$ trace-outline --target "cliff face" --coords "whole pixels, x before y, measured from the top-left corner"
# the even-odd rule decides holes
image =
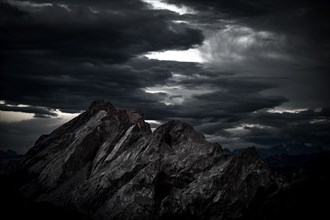
[[[270,181],[270,174],[268,168],[259,158],[254,148],[247,149],[239,154],[234,154],[223,151],[220,145],[207,142],[202,134],[198,133],[188,124],[178,121],[171,121],[159,127],[153,133],[143,118],[143,112],[136,110],[117,109],[111,103],[103,101],[96,101],[81,115],[47,135],[40,137],[33,148],[29,151],[22,163],[21,170],[27,177],[21,189],[24,195],[38,201],[48,201],[59,206],[68,207],[88,215],[95,219],[157,219],[175,217],[186,217],[224,219],[236,219],[240,217],[256,193],[259,186],[267,185]]]

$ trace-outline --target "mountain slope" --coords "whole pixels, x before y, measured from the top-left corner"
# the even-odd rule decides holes
[[[117,109],[111,103],[103,101],[96,101],[82,114],[48,135],[42,136],[24,158],[20,171],[24,178],[21,191],[25,197],[38,201],[46,201],[62,207],[66,207],[83,213],[95,219],[161,219],[173,217],[192,218],[237,219],[242,215],[259,188],[270,183],[270,173],[266,165],[259,158],[254,148],[247,149],[238,154],[223,151],[220,145],[207,142],[202,134],[198,133],[188,124],[178,121],[171,121],[159,127],[153,133],[143,118],[143,112],[136,110]]]

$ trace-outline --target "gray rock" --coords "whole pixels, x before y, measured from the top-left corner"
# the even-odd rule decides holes
[[[193,127],[183,122],[177,121],[171,121],[159,127],[152,133],[149,125],[144,121],[142,112],[138,110],[117,109],[111,103],[103,101],[96,101],[81,115],[47,135],[41,137],[25,157],[21,169],[28,177],[21,189],[25,196],[32,198],[38,201],[48,201],[60,206],[64,206],[87,214],[95,219],[158,219],[174,217],[193,217],[205,219],[237,219],[242,215],[257,191],[258,187],[266,185],[270,182],[270,173],[266,165],[259,158],[254,148],[247,149],[238,154],[223,151],[220,145],[207,142],[203,135],[195,131]]]

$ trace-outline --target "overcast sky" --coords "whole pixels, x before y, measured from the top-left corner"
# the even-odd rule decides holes
[[[300,141],[308,144],[330,146],[330,94],[329,79],[330,41],[329,4],[327,0],[292,0],[288,1],[270,0],[99,0],[28,0],[0,0],[0,150],[12,149],[20,153],[26,152],[41,134],[48,133],[84,110],[94,99],[108,99],[116,106],[142,109],[147,120],[155,127],[169,120],[176,119],[190,123],[211,141],[218,142],[229,149],[251,146],[264,147],[291,141]]]

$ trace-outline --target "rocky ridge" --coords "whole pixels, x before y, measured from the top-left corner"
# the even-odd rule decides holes
[[[102,101],[96,101],[83,113],[54,131],[48,135],[41,136],[34,146],[27,154],[21,163],[20,173],[25,178],[20,189],[24,196],[37,201],[45,201],[83,213],[94,219],[162,219],[177,217],[184,218],[213,219],[237,219],[241,217],[260,187],[270,184],[270,172],[264,162],[260,160],[254,147],[247,149],[238,154],[223,151],[219,144],[209,143],[202,134],[196,132],[192,126],[180,121],[170,121],[152,132],[141,111],[115,108],[110,102]]]

